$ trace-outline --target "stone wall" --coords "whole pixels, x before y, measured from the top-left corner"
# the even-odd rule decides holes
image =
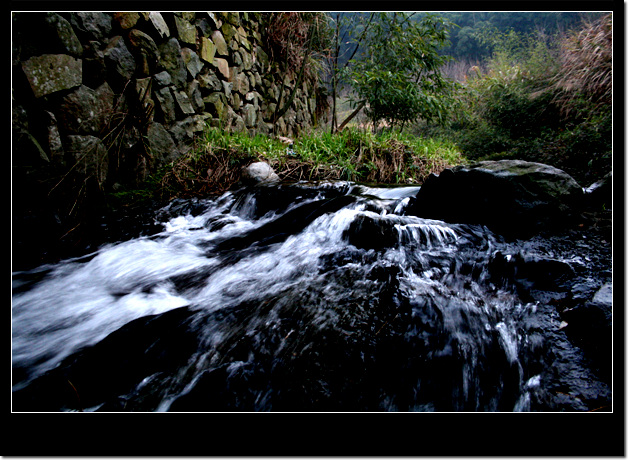
[[[228,130],[291,136],[314,125],[320,114],[316,82],[309,79],[296,86],[297,72],[287,72],[283,63],[269,60],[264,27],[265,13],[159,12],[90,12],[36,13],[12,13],[12,38],[13,166],[27,175],[39,167],[47,168],[60,182],[78,174],[93,187],[103,189],[140,182],[162,165],[185,153],[207,124]],[[274,120],[275,112],[294,90],[295,96],[289,109],[279,120]],[[47,184],[52,188],[56,179]]]

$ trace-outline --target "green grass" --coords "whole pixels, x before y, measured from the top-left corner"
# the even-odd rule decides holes
[[[431,172],[439,173],[444,168],[465,162],[455,143],[440,138],[420,137],[392,132],[378,134],[349,127],[336,135],[321,131],[306,132],[293,140],[292,153],[288,153],[288,145],[276,138],[259,134],[252,137],[245,133],[230,132],[208,126],[204,134],[197,139],[192,150],[169,165],[161,180],[162,195],[175,196],[197,196],[224,192],[239,181],[241,168],[255,161],[266,161],[273,167],[282,180],[289,181],[312,180],[346,180],[365,183],[394,184],[421,184]]]
[[[429,173],[444,167],[459,164],[464,160],[455,144],[441,139],[431,138],[424,138],[393,132],[375,134],[371,132],[349,128],[335,134],[319,131],[300,136],[294,143],[294,150],[299,160],[311,165],[329,176],[324,178],[371,182],[394,183],[413,183],[422,182]],[[267,159],[281,167],[290,162],[283,151],[277,156],[267,155]]]

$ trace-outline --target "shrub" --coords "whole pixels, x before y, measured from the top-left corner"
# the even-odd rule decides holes
[[[442,66],[447,59],[438,52],[447,42],[447,29],[450,24],[442,18],[430,15],[426,16],[418,21],[412,21],[410,17],[404,13],[379,13],[377,20],[372,23],[365,39],[366,51],[360,58],[351,60],[351,66],[346,69],[350,82],[360,101],[368,104],[366,113],[376,127],[382,119],[390,126],[401,126],[418,118],[442,121],[448,109],[447,93],[452,85],[441,73]]]

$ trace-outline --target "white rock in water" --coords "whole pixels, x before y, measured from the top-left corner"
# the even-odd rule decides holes
[[[242,169],[242,177],[243,181],[257,183],[276,182],[280,180],[279,177],[268,163],[264,162],[256,162]]]
[[[593,298],[593,302],[597,304],[604,305],[610,307],[612,306],[612,283],[606,283],[597,291]]]

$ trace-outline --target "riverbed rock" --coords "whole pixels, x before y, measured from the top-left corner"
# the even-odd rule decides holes
[[[279,181],[279,177],[268,163],[264,162],[255,162],[242,169],[242,181],[246,183],[262,183],[277,182]]]
[[[502,160],[500,161],[483,161],[468,165],[463,165],[444,170],[440,175],[430,175],[421,188],[415,199],[407,208],[407,213],[421,217],[443,220],[448,222],[482,224],[501,234],[518,237],[527,237],[544,230],[549,230],[563,227],[568,224],[578,215],[584,194],[582,187],[570,176],[563,171],[548,165],[518,160]]]
[[[371,249],[380,250],[395,247],[399,240],[398,233],[393,222],[367,215],[358,215],[352,222],[348,229],[343,233],[343,237],[351,244],[361,249]]]
[[[601,179],[585,189],[586,202],[588,206],[594,210],[608,210],[612,208],[612,172],[610,172]]]
[[[566,322],[568,335],[587,355],[600,376],[607,381],[610,381],[612,368],[612,319],[613,315],[612,306],[612,283],[606,283],[598,290],[590,301],[584,302],[562,312],[561,317]]]

